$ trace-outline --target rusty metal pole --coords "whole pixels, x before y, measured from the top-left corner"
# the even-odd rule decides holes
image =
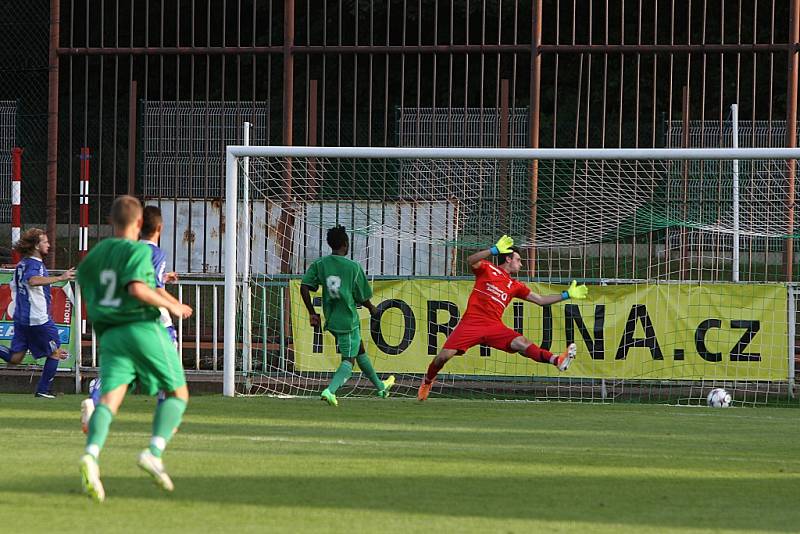
[[[499,144],[500,148],[509,148],[509,79],[501,79],[500,97]],[[499,190],[501,199],[506,199],[510,198],[508,192],[508,166],[509,164],[507,160],[499,160]],[[500,223],[503,232],[510,233],[511,231],[509,220],[509,207],[507,202],[500,201]]]
[[[128,144],[128,168],[127,195],[135,196],[136,156],[137,115],[137,81],[132,80],[130,85],[129,104],[129,127],[128,131],[129,135]]]
[[[52,269],[55,267],[57,252],[57,237],[56,214],[57,192],[58,129],[59,95],[59,58],[57,53],[60,37],[60,0],[51,0],[50,5],[49,79],[48,104],[48,128],[47,183],[46,220],[47,232],[51,246],[47,259],[48,267]]]
[[[294,69],[292,48],[294,44],[294,0],[285,0],[284,17],[283,70],[283,143],[288,146],[293,145],[293,96],[294,86],[293,73]],[[291,235],[294,222],[294,216],[291,212],[290,204],[292,196],[292,159],[286,157],[284,171],[285,197],[285,208],[282,212],[281,220],[279,224],[279,237],[281,264],[281,272],[287,274],[290,270]]]
[[[294,44],[294,27],[295,7],[294,0],[285,0],[284,17],[284,37],[283,50],[284,72],[283,88],[283,141],[285,145],[293,145],[293,122],[294,60],[292,48]],[[290,257],[293,246],[292,238],[295,216],[292,205],[292,161],[290,157],[285,159],[285,207],[282,211],[279,227],[279,239],[281,259],[281,273],[287,273],[291,271]],[[284,313],[285,320],[282,326],[284,339],[288,339],[292,336],[290,313]],[[282,306],[284,310],[291,310],[291,302],[289,291],[283,290]],[[281,354],[285,361],[294,362],[294,357],[291,347],[286,354]]]
[[[317,141],[318,107],[317,103],[318,97],[318,79],[311,79],[309,82],[308,122],[307,126],[308,136],[308,146],[317,146]],[[318,185],[319,187],[315,158],[309,158],[308,165],[308,177],[309,191],[308,198],[315,199],[318,193]]]
[[[799,50],[795,47],[789,50],[788,59],[787,97],[786,146],[793,148],[797,146],[797,115]],[[794,225],[796,177],[796,160],[788,160],[788,189],[786,201],[788,212],[787,216],[788,220],[787,239],[785,243],[784,262],[786,281],[791,282],[793,278],[793,241]],[[790,44],[797,45],[800,41],[800,0],[792,0],[790,12],[790,27],[789,38]]]
[[[532,12],[532,42],[530,84],[531,89],[530,102],[530,147],[539,148],[540,95],[541,91],[541,61],[540,50],[542,38],[542,0],[535,0]],[[538,160],[533,160],[531,169],[530,244],[527,257],[528,271],[531,276],[535,275],[536,251],[535,247],[538,192]]]
[[[293,95],[294,81],[293,77],[294,65],[293,59],[294,34],[294,17],[295,11],[294,0],[285,0],[284,17],[283,70],[283,83],[284,87],[283,100],[283,143],[288,146],[293,145]]]

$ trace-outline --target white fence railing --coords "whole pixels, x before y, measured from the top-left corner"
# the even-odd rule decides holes
[[[178,341],[178,352],[182,355],[185,369],[195,371],[221,372],[222,350],[222,323],[224,315],[222,294],[224,289],[224,279],[204,278],[202,279],[183,279],[174,284],[167,285],[167,289],[176,296],[178,300],[193,307],[194,313],[189,319],[173,319],[177,331]],[[87,355],[86,340],[82,344],[81,362],[83,367],[94,368],[98,366],[97,353],[97,339],[92,331]],[[193,363],[188,365],[189,360],[187,352],[193,355]],[[87,336],[87,326],[82,332],[83,338]]]

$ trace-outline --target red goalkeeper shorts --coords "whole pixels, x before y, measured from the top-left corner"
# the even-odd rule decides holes
[[[512,341],[522,335],[502,323],[479,318],[473,319],[468,316],[464,316],[444,343],[443,349],[456,350],[458,354],[462,354],[471,347],[481,344],[507,352],[515,352],[510,346]]]

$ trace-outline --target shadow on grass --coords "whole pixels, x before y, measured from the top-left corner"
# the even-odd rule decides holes
[[[184,506],[188,504],[242,505],[298,508],[339,509],[343,512],[374,511],[402,514],[425,514],[505,520],[571,521],[657,528],[712,528],[748,531],[795,531],[797,526],[797,478],[782,476],[731,480],[708,488],[702,479],[557,476],[480,477],[468,476],[433,477],[424,475],[388,478],[358,475],[356,459],[347,459],[354,467],[353,476],[334,478],[322,475],[271,476],[175,476],[176,492],[165,497],[146,477],[103,477],[109,499],[168,499]],[[18,494],[79,494],[78,476],[18,478],[5,484],[4,490]]]

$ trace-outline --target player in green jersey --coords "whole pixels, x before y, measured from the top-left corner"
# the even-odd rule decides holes
[[[169,492],[174,486],[163,465],[161,455],[174,430],[179,426],[189,397],[181,360],[165,329],[159,322],[159,307],[163,307],[177,317],[187,318],[193,313],[190,307],[167,299],[155,291],[155,276],[150,247],[138,240],[143,221],[143,209],[138,199],[130,196],[120,196],[112,203],[110,218],[115,237],[105,239],[96,245],[80,264],[77,274],[87,312],[99,339],[101,399],[89,421],[86,450],[79,463],[85,492],[97,502],[105,500],[105,492],[99,476],[98,458],[107,436],[111,422],[124,399],[129,385],[135,380],[143,392],[154,396],[159,390],[167,391],[167,398],[155,409],[150,446],[139,455],[138,466],[152,476],[158,486]]]
[[[342,360],[329,385],[321,394],[321,399],[333,406],[338,406],[338,401],[335,394],[338,388],[350,378],[355,360],[361,370],[375,386],[380,397],[386,398],[395,380],[394,376],[389,376],[387,380],[381,381],[375,371],[362,343],[360,324],[356,306],[361,305],[365,306],[373,316],[379,312],[369,299],[373,296],[361,264],[346,258],[349,248],[349,239],[344,226],[337,226],[327,231],[327,242],[333,254],[317,259],[309,268],[302,279],[300,290],[303,301],[309,313],[311,327],[318,327],[322,324],[320,316],[313,307],[310,292],[315,291],[322,285],[323,312],[325,317],[325,329],[331,332],[336,339]]]

